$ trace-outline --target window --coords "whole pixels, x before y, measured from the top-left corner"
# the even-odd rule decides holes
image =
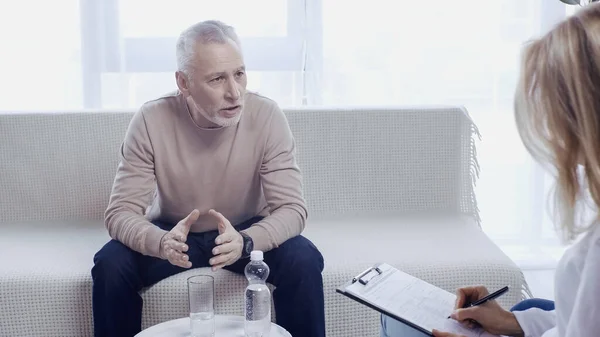
[[[45,1],[34,0],[11,1],[0,10],[0,40],[2,44],[0,57],[0,110],[55,110],[76,109],[82,107],[82,95],[80,57],[81,41],[79,10],[79,2],[75,0]]]
[[[4,44],[0,57],[0,110],[31,110],[136,109],[144,102],[175,89],[175,40],[182,29],[201,20],[218,19],[234,26],[240,36],[248,69],[249,87],[274,99],[283,107],[306,105],[327,106],[374,106],[429,104],[465,105],[484,136],[477,149],[482,172],[476,189],[484,231],[501,245],[545,244],[556,241],[547,215],[547,190],[553,180],[535,164],[522,146],[514,124],[513,96],[518,74],[521,49],[526,41],[545,32],[566,16],[575,12],[579,7],[563,5],[559,0],[447,1],[378,0],[362,1],[326,0],[57,0],[19,0],[0,11],[0,40]]]
[[[464,105],[477,124],[484,138],[477,144],[481,173],[476,189],[482,220],[482,228],[500,245],[545,245],[557,242],[551,223],[547,217],[547,190],[552,180],[531,158],[522,145],[515,126],[513,111],[513,96],[519,73],[521,51],[525,42],[544,33],[574,9],[555,0],[512,0],[477,2],[462,0],[433,2],[402,0],[377,0],[354,2],[339,0],[322,0],[323,69],[319,77],[323,88],[308,93],[317,103],[330,106],[343,105],[374,106],[440,104]]]
[[[217,19],[235,27],[242,44],[249,76],[249,89],[258,91],[275,99],[282,105],[301,105],[304,94],[304,70],[307,62],[306,53],[313,44],[307,44],[307,34],[315,29],[314,14],[308,22],[306,12],[310,7],[305,0],[170,0],[23,0],[12,2],[0,12],[0,40],[3,44],[3,51],[0,55],[0,91],[2,95],[0,110],[54,110],[58,111],[83,109],[136,109],[144,102],[176,89],[174,73],[176,69],[175,54],[175,43],[180,31],[196,22],[208,19]],[[320,55],[310,61],[318,63]]]
[[[284,104],[296,105],[302,94],[301,77],[304,61],[305,21],[305,1],[260,0],[252,1],[240,0],[202,1],[186,0],[167,1],[159,0],[108,0],[102,1],[82,0],[83,41],[87,41],[83,49],[84,89],[84,108],[137,107],[145,101],[175,89],[174,74],[176,69],[175,44],[179,33],[192,24],[202,20],[217,19],[234,26],[241,40],[249,76],[249,89],[265,92]]]

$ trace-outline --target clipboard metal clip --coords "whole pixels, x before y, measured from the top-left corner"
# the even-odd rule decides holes
[[[376,266],[369,268],[353,278],[351,283],[355,283],[357,281],[362,284],[365,285],[373,278],[376,276],[380,275],[384,272],[377,266]],[[377,274],[366,280],[363,278],[373,271],[377,271]]]

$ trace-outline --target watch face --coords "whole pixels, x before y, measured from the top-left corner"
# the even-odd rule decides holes
[[[249,256],[251,253],[253,249],[253,243],[250,237],[249,237],[245,235],[243,236],[244,246],[244,255]]]

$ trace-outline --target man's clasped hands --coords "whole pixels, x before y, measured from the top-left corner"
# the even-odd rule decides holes
[[[213,256],[209,261],[213,271],[234,263],[242,256],[243,239],[241,235],[223,215],[212,209],[207,212],[207,214],[215,217],[218,223],[218,235],[215,240],[215,246],[212,251]],[[194,209],[189,215],[180,221],[161,239],[160,248],[160,255],[163,259],[167,259],[171,264],[185,268],[190,268],[192,264],[187,253],[189,247],[186,243],[189,232],[192,225],[200,216],[200,210]]]

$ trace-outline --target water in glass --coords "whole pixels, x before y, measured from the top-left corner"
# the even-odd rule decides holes
[[[215,331],[215,318],[213,312],[202,312],[198,313],[190,313],[191,331],[191,337],[214,337]]]

